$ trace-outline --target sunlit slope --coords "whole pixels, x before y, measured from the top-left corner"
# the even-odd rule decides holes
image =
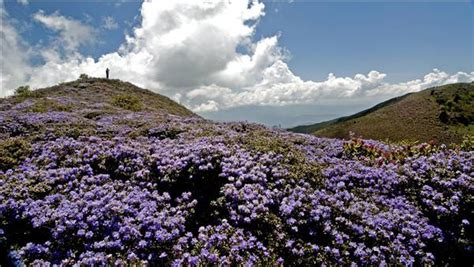
[[[296,127],[290,130],[297,132],[312,133],[318,136],[337,138],[348,138],[351,132],[368,139],[399,141],[416,141],[425,142],[433,140],[442,143],[457,143],[461,141],[464,135],[474,133],[473,123],[474,119],[474,83],[460,83],[437,87],[391,99],[362,112],[330,121],[304,126]]]
[[[125,109],[125,110],[145,112],[157,112],[161,114],[167,114],[183,116],[197,116],[191,111],[167,97],[136,86],[130,83],[115,79],[92,78],[86,77],[73,81],[59,84],[51,87],[34,90],[26,94],[18,94],[12,98],[8,99],[0,99],[2,101],[14,103],[23,101],[25,99],[30,99],[34,104],[33,108],[41,109],[44,108],[44,112],[64,108],[71,110],[78,110],[86,108],[104,111],[116,112]],[[61,98],[63,103],[60,103],[56,100]]]

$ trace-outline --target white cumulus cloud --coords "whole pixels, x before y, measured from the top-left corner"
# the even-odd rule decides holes
[[[474,81],[474,72],[469,73],[461,72],[451,75],[436,69],[422,78],[406,82],[396,83],[383,82],[386,74],[371,70],[367,75],[357,74],[353,77],[337,77],[333,74],[329,74],[326,80],[317,82],[313,81],[304,81],[291,73],[283,62],[277,62],[265,71],[276,73],[271,68],[284,69],[279,71],[287,81],[279,82],[280,75],[274,80],[273,75],[268,79],[263,79],[261,83],[239,90],[232,90],[214,85],[197,88],[187,93],[185,104],[197,112],[215,111],[221,109],[227,109],[242,106],[252,106],[257,105],[280,106],[310,104],[325,101],[336,102],[340,100],[355,98],[360,99],[376,96],[386,98],[401,95],[406,93],[419,91],[430,87],[453,83]]]
[[[116,52],[103,55],[97,60],[78,54],[77,48],[95,39],[96,35],[91,27],[71,18],[55,13],[47,15],[40,10],[33,18],[58,34],[58,41],[72,51],[65,56],[58,55],[57,49],[44,49],[42,55],[46,61],[44,65],[33,67],[26,65],[28,57],[20,57],[18,65],[24,64],[25,68],[16,73],[8,66],[2,69],[2,86],[10,88],[24,84],[39,87],[52,85],[62,81],[76,79],[82,72],[94,76],[102,76],[107,67],[111,69],[111,76],[120,78],[169,96],[197,112],[215,111],[244,106],[278,106],[311,104],[340,99],[360,99],[377,96],[394,96],[423,89],[428,87],[456,82],[474,81],[474,72],[459,72],[452,75],[436,69],[419,79],[398,83],[385,82],[387,74],[374,70],[366,74],[357,74],[352,77],[339,77],[331,73],[322,81],[304,80],[292,71],[287,64],[289,52],[278,45],[279,35],[256,38],[255,32],[260,18],[266,14],[264,4],[258,0],[224,1],[215,0],[201,1],[178,0],[170,1],[160,1],[144,0],[141,9],[141,22]],[[8,45],[15,48],[21,41],[9,25],[3,30],[10,39]],[[5,96],[9,91],[2,89],[0,94]],[[2,61],[9,60],[2,55]]]
[[[84,24],[77,20],[60,15],[58,11],[49,15],[41,10],[36,13],[33,16],[34,19],[42,24],[47,28],[58,33],[59,37],[57,40],[61,46],[65,48],[67,52],[73,52],[77,50],[81,45],[88,44],[93,44],[96,40],[96,33],[94,29],[90,26]]]
[[[0,2],[0,19],[1,23],[0,32],[0,43],[1,47],[0,62],[0,80],[1,84],[0,91],[0,96],[13,93],[13,88],[16,88],[19,84],[27,79],[31,69],[28,59],[31,53],[26,44],[22,41],[21,37],[17,32],[13,25],[9,23],[9,16],[3,7],[3,2]]]

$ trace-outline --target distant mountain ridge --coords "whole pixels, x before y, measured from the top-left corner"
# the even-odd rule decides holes
[[[415,93],[411,93],[390,99],[365,110],[352,115],[314,124],[296,127],[288,129],[293,132],[314,134],[317,136],[335,138],[349,138],[350,132],[368,139],[395,141],[414,141],[427,142],[432,140],[442,143],[457,143],[461,141],[464,135],[474,135],[474,83],[457,83],[431,88]]]

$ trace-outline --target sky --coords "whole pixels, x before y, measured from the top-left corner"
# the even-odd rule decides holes
[[[168,96],[204,117],[221,121],[243,120],[285,127],[317,122],[355,113],[392,97],[448,83],[474,81],[473,61],[474,26],[473,5],[470,1],[310,1],[206,0],[84,1],[0,0],[1,36],[1,80],[0,96],[11,95],[18,86],[29,85],[33,88],[39,88],[77,79],[82,72],[95,77],[104,77],[106,68],[111,68],[111,77],[129,81],[137,85]]]

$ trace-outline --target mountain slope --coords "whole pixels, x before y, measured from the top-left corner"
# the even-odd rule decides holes
[[[371,108],[350,116],[306,126],[300,126],[288,130],[303,133],[312,133],[318,136],[336,138],[348,138],[351,132],[364,138],[394,141],[418,141],[425,142],[433,140],[443,143],[459,143],[465,134],[474,134],[473,122],[474,118],[474,83],[458,83],[427,89],[416,93],[412,93],[383,102]]]
[[[102,109],[112,112],[117,112],[122,109],[133,111],[154,112],[183,116],[197,116],[191,111],[167,97],[136,86],[130,83],[114,79],[92,78],[85,77],[77,80],[60,84],[52,87],[44,88],[2,99],[0,101],[13,103],[23,101],[26,97],[36,103],[46,102],[44,106],[48,111],[55,108],[54,103],[67,106],[69,109],[84,108],[88,107],[92,109],[94,105],[98,105]]]
[[[117,80],[83,79],[36,91],[16,90],[18,95],[0,100],[0,266],[172,266],[237,266],[246,265],[267,266],[426,265],[447,266],[472,265],[473,218],[472,183],[474,144],[451,147],[423,144],[411,146],[389,145],[380,142],[360,139],[347,141],[297,134],[248,123],[217,123],[199,117],[168,99]]]
[[[106,137],[139,135],[153,127],[156,123],[169,121],[176,117],[201,119],[200,117],[167,97],[152,92],[138,87],[128,82],[98,78],[82,78],[75,81],[63,83],[51,87],[34,90],[17,90],[14,96],[0,99],[0,112],[5,112],[9,115],[0,116],[0,139],[21,136],[29,139],[34,138],[45,138],[45,136],[66,137],[92,136]]]

